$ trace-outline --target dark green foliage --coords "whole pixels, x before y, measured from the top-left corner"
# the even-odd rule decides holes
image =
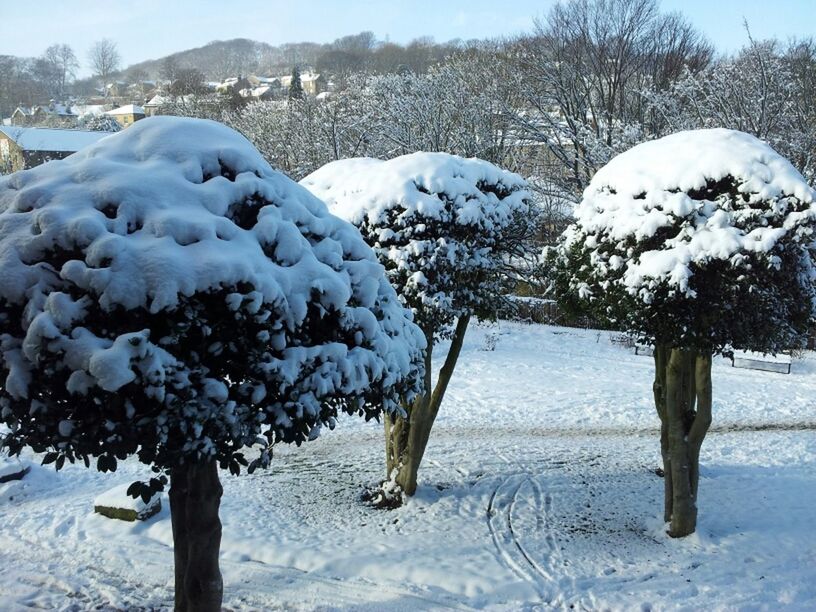
[[[711,258],[704,266],[690,262],[689,292],[682,292],[665,281],[650,288],[651,296],[648,302],[619,282],[624,268],[615,277],[607,271],[601,275],[591,263],[592,250],[585,247],[586,236],[559,250],[551,250],[547,259],[560,307],[567,313],[592,317],[614,328],[632,332],[643,343],[684,347],[705,353],[716,353],[731,349],[774,353],[802,345],[813,314],[812,287],[808,278],[812,265],[809,255],[792,231],[768,252],[741,253],[738,261]],[[775,220],[770,212],[780,203],[749,201],[732,176],[687,193],[693,200],[708,200],[724,210],[737,211],[734,226],[746,232],[771,225]],[[660,228],[651,238],[639,241],[630,238],[621,243],[596,234],[597,250],[607,258],[616,255],[626,260],[637,260],[646,252],[660,250],[665,243],[677,237],[692,222],[693,212],[687,217],[675,218],[672,226]],[[784,205],[784,213],[807,210],[811,204],[789,197]],[[578,288],[583,285],[592,295],[587,299]]]
[[[296,65],[292,71],[290,84],[288,92],[288,96],[289,100],[302,100],[305,96],[302,85],[300,71]]]

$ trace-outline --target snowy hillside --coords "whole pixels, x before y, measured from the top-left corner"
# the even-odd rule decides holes
[[[800,610],[816,608],[816,535],[811,527],[816,499],[816,354],[793,360],[791,375],[735,369],[722,359],[714,364],[714,422],[703,451],[699,533],[680,541],[664,536],[658,514],[664,486],[654,471],[660,461],[657,418],[651,397],[652,361],[613,341],[611,333],[504,323],[471,329],[430,443],[417,495],[396,511],[376,511],[358,501],[362,488],[382,477],[382,429],[353,419],[300,448],[280,448],[267,471],[237,478],[224,474],[222,567],[225,585],[224,604],[229,610],[533,609],[544,604],[582,609],[703,609]],[[172,609],[172,539],[168,508],[142,524],[113,521],[93,514],[93,499],[115,485],[145,476],[145,467],[129,460],[113,476],[70,466],[59,473],[36,465],[23,481],[0,484],[0,609]]]

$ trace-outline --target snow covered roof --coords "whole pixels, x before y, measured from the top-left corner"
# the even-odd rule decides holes
[[[461,223],[474,222],[481,213],[479,203],[484,201],[485,195],[477,186],[484,183],[503,186],[509,191],[518,190],[500,201],[508,213],[529,195],[526,191],[526,183],[519,175],[506,171],[488,162],[474,158],[468,159],[444,153],[419,152],[384,161],[370,158],[355,158],[329,163],[303,179],[301,183],[327,203],[334,213],[356,224],[366,215],[374,220],[387,210],[397,206],[404,209],[407,215],[417,212],[423,216],[434,217],[443,210],[444,204],[436,194],[441,194],[456,202],[458,210],[457,221]],[[498,205],[500,200],[494,196],[492,203]]]
[[[106,136],[110,135],[110,132],[67,129],[8,126],[2,126],[0,131],[16,143],[19,147],[25,151],[75,152],[95,143]]]
[[[30,107],[26,107],[20,106],[15,109],[14,113],[20,112],[19,113],[25,116],[32,116],[39,112],[50,115],[54,115],[66,117],[71,117],[75,115],[70,106],[58,103],[54,104],[46,105],[37,105]]]
[[[169,99],[159,94],[157,94],[148,101],[145,106],[148,107],[155,107],[160,106],[169,102]]]
[[[128,104],[130,105],[125,105],[107,112],[104,114],[111,115],[128,115],[132,114],[134,115],[145,114],[144,108],[133,104]]]

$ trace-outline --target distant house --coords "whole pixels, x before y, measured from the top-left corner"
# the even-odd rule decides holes
[[[170,102],[170,99],[164,96],[158,94],[152,97],[151,97],[149,101],[145,104],[144,109],[146,116],[153,116],[158,114],[160,108]]]
[[[11,116],[11,124],[17,126],[30,126],[44,121],[50,119],[63,123],[67,126],[74,124],[78,117],[72,110],[70,106],[53,102],[47,105],[37,105],[30,107],[17,107]]]
[[[102,138],[111,134],[110,132],[92,131],[69,129],[8,126],[0,126],[0,165],[9,165],[12,171],[17,171],[33,167],[52,160],[64,158],[73,153],[96,142]]]
[[[300,75],[301,84],[304,92],[309,95],[316,96],[326,90],[327,86],[326,79],[322,75],[309,72],[305,72]],[[291,82],[291,75],[289,76],[284,76],[279,78],[282,88],[289,89]]]
[[[105,115],[109,116],[116,120],[122,127],[127,127],[131,125],[136,121],[145,118],[146,112],[143,107],[132,104],[129,104],[106,112]]]
[[[277,77],[261,77],[253,75],[249,75],[247,79],[253,87],[268,86],[274,88],[280,88],[281,86],[280,79]]]
[[[252,89],[253,85],[250,80],[244,77],[232,77],[226,79],[215,88],[218,93],[226,93],[237,92],[246,89]]]
[[[280,91],[280,87],[276,88],[265,85],[249,89],[243,89],[238,92],[243,98],[247,98],[256,101],[263,101],[272,100],[279,96],[275,95]]]

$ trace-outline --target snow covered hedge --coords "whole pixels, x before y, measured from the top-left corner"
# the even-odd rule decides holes
[[[763,351],[780,350],[798,342],[812,311],[812,264],[805,245],[812,242],[816,210],[813,191],[790,163],[757,138],[737,131],[713,129],[678,133],[637,146],[613,159],[594,176],[575,212],[575,222],[565,233],[557,281],[562,299],[587,306],[619,328],[635,331],[646,342],[670,341],[674,345],[717,352],[727,346]]]
[[[501,295],[501,270],[529,231],[530,197],[522,178],[483,160],[463,158],[449,154],[419,152],[384,161],[368,158],[342,160],[327,164],[300,182],[328,204],[333,213],[354,223],[385,266],[390,280],[405,303],[413,309],[418,324],[425,329],[445,330],[458,317],[469,315],[493,318]]]
[[[5,442],[13,453],[29,444],[36,452],[49,451],[45,462],[95,458],[101,471],[116,469],[116,461],[132,454],[159,469],[178,464],[181,459],[204,462],[214,459],[234,471],[247,464],[240,449],[261,442],[261,452],[252,467],[269,461],[267,442],[303,442],[343,411],[368,415],[395,408],[399,396],[415,393],[425,340],[385,278],[383,268],[354,227],[330,214],[322,202],[269,166],[245,138],[218,123],[158,116],[147,119],[70,157],[0,179],[0,418],[12,429]]]

